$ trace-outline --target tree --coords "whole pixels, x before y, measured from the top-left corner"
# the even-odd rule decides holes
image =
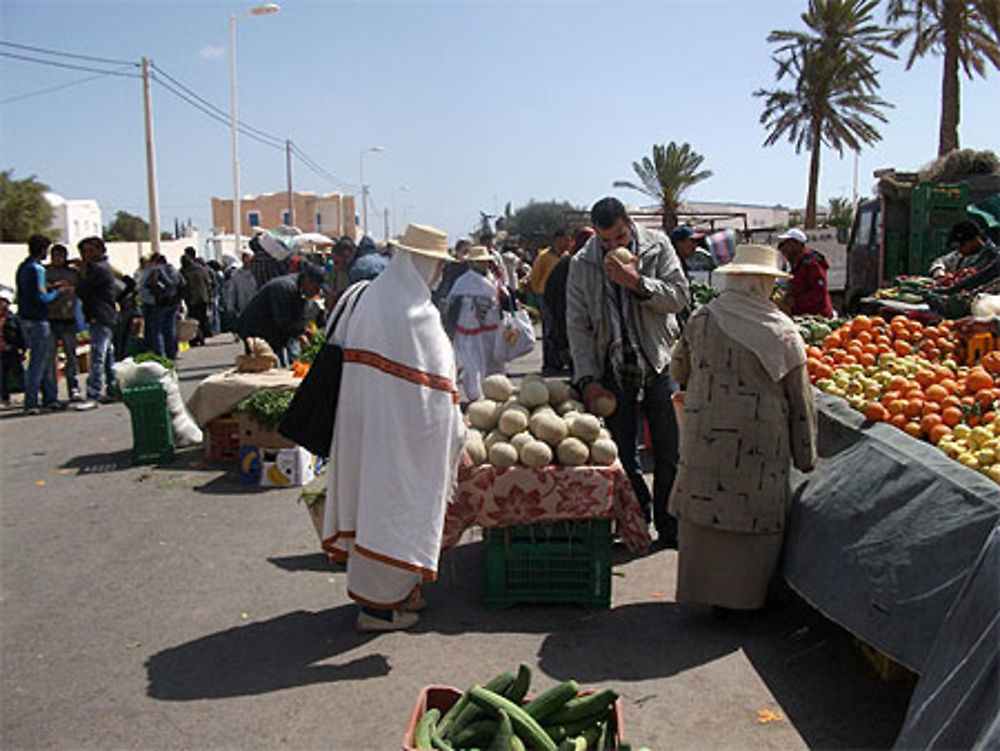
[[[53,234],[50,226],[52,219],[52,208],[43,195],[50,187],[37,181],[34,175],[20,180],[13,179],[13,170],[0,171],[0,242],[25,242],[32,234],[41,233]]]
[[[767,42],[779,44],[772,58],[777,65],[776,80],[790,79],[791,89],[757,90],[753,96],[766,98],[760,121],[770,132],[763,145],[771,146],[785,136],[795,145],[796,154],[805,147],[811,154],[807,191],[805,228],[816,227],[816,208],[821,149],[824,144],[842,154],[845,146],[855,152],[882,139],[872,121],[888,122],[881,109],[893,106],[876,95],[879,84],[872,58],[878,55],[897,57],[886,45],[892,32],[871,22],[878,0],[809,0],[808,10],[800,16],[810,31],[772,31]]]
[[[632,168],[641,181],[639,185],[626,181],[615,181],[612,186],[629,188],[645,194],[658,201],[662,212],[662,225],[665,231],[672,231],[678,224],[677,214],[684,194],[692,186],[712,176],[712,172],[708,170],[698,171],[705,158],[693,151],[686,142],[681,145],[671,142],[666,147],[654,143],[652,160],[648,157],[643,157],[642,162],[633,162]]]
[[[834,197],[829,199],[829,208],[827,220],[828,225],[839,228],[843,227],[850,228],[853,223],[853,207],[847,198],[843,197]]]
[[[104,230],[105,240],[110,241],[148,241],[150,237],[149,226],[144,219],[124,211],[117,211],[113,221]]]
[[[509,234],[518,236],[524,244],[547,243],[555,231],[561,229],[569,232],[585,223],[584,210],[573,206],[571,203],[553,201],[539,202],[533,201],[513,211],[506,222],[505,227]]]
[[[887,18],[891,23],[902,24],[894,33],[892,43],[896,48],[912,37],[913,42],[905,68],[910,69],[917,58],[929,53],[943,55],[938,157],[959,148],[958,127],[960,120],[960,90],[959,65],[971,81],[974,72],[985,78],[987,61],[1000,71],[1000,2],[992,0],[890,0],[887,6]]]

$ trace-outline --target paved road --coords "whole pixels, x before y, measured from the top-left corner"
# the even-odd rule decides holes
[[[0,745],[10,749],[397,749],[415,696],[424,684],[470,685],[523,661],[533,665],[540,690],[571,676],[589,685],[617,687],[623,694],[627,738],[655,749],[888,748],[902,720],[912,683],[883,684],[869,672],[846,634],[790,595],[748,625],[717,622],[703,609],[673,603],[675,552],[661,549],[641,558],[615,552],[612,610],[592,614],[575,607],[484,608],[478,601],[483,576],[482,543],[474,539],[442,556],[440,582],[424,590],[430,606],[413,632],[373,636],[354,632],[355,608],[345,595],[344,573],[331,569],[317,549],[315,534],[295,490],[245,489],[228,468],[204,464],[200,450],[187,450],[168,466],[129,467],[130,428],[126,407],[115,403],[90,412],[25,417],[0,413],[0,633],[2,652]],[[238,349],[225,337],[181,357],[180,376],[188,394],[202,377],[230,363]],[[758,725],[758,710],[780,711],[782,720]],[[537,357],[515,365],[521,372],[536,368]]]

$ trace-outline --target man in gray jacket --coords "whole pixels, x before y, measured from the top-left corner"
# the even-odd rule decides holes
[[[596,234],[570,261],[566,295],[568,336],[576,384],[591,412],[600,397],[614,397],[618,407],[605,421],[617,445],[621,461],[648,520],[654,520],[661,543],[671,545],[676,543],[676,520],[667,513],[667,503],[677,466],[678,432],[670,397],[673,386],[667,373],[673,345],[680,333],[675,316],[689,303],[689,286],[676,253],[666,235],[634,225],[620,200],[607,196],[593,205],[590,215]],[[645,483],[636,446],[639,402],[649,425],[654,457],[654,483],[652,496]]]

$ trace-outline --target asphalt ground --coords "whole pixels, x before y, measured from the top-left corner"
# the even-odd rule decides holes
[[[423,685],[442,684],[464,688],[524,661],[532,667],[537,691],[571,677],[588,686],[617,688],[623,696],[625,738],[654,749],[888,748],[899,730],[914,681],[884,682],[875,675],[847,634],[785,589],[762,615],[738,622],[716,620],[707,608],[673,603],[676,552],[665,548],[637,557],[618,547],[613,554],[613,608],[591,612],[576,606],[523,605],[494,610],[481,604],[484,546],[477,532],[442,556],[439,581],[423,590],[430,606],[412,631],[379,635],[355,633],[356,606],[346,597],[344,572],[327,564],[297,489],[255,489],[241,485],[232,466],[207,464],[200,448],[184,450],[167,466],[130,466],[131,429],[127,408],[118,402],[89,411],[23,416],[16,410],[0,414],[0,747],[8,749],[398,749],[414,702]],[[179,374],[186,395],[206,376],[231,364],[239,349],[225,334],[180,357]],[[538,352],[512,364],[515,375],[539,370]]]

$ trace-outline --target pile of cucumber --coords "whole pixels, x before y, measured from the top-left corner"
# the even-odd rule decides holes
[[[429,709],[421,716],[415,731],[415,748],[454,751],[477,749],[492,751],[581,751],[615,748],[614,729],[608,722],[619,694],[610,688],[579,696],[579,685],[574,679],[563,682],[525,703],[531,680],[531,668],[522,662],[516,673],[508,671],[501,673],[483,685],[472,685],[444,715],[437,709]]]

